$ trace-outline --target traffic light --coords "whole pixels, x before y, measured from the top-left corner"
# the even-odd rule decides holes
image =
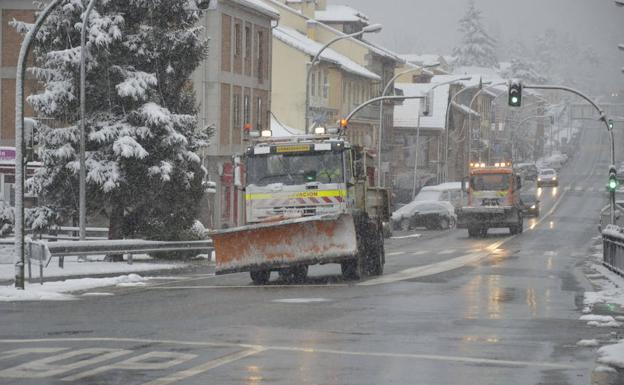
[[[611,166],[609,170],[609,174],[608,189],[609,192],[615,192],[618,186],[617,173],[616,167],[612,166]]]
[[[342,119],[339,121],[340,129],[345,130],[348,128],[348,123],[347,119]]]
[[[611,119],[609,119],[608,122],[608,126],[611,131],[614,127],[614,121]]]
[[[508,102],[509,106],[514,107],[520,107],[522,102],[522,82],[515,80],[509,81],[508,94]]]

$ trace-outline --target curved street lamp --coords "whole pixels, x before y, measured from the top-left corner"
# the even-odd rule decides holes
[[[381,158],[382,149],[381,145],[383,134],[383,105],[384,103],[382,99],[380,102],[379,124],[377,150],[378,161],[378,165],[377,186],[381,186],[381,174],[382,156]],[[407,70],[400,72],[392,77],[386,84],[380,96],[386,96],[387,92],[388,92],[390,87],[399,77],[409,73],[437,66],[441,63],[435,63],[425,66],[416,66]]]
[[[306,78],[306,82],[305,113],[305,133],[308,134],[309,132],[309,108],[310,102],[309,98],[310,90],[310,81],[311,71],[315,65],[319,63],[320,56],[328,47],[336,42],[341,40],[355,37],[360,36],[366,33],[375,33],[380,32],[383,28],[381,24],[373,24],[363,28],[363,29],[357,32],[350,34],[336,37],[327,43],[318,51],[309,64],[307,70]]]

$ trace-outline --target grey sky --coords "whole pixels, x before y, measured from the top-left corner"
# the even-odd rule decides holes
[[[618,42],[624,44],[624,8],[617,8],[612,0],[476,0],[476,5],[482,12],[485,24],[491,33],[502,43],[508,42],[514,37],[530,45],[536,36],[550,28],[562,34],[568,33],[581,46],[592,46],[606,65],[605,69],[609,71],[608,76],[613,79],[616,88],[624,89],[624,75],[620,70],[624,65],[624,52],[617,49]],[[328,0],[333,4],[347,4],[360,10],[374,21],[384,24],[384,31],[377,36],[370,38],[400,53],[450,53],[460,37],[457,32],[457,22],[465,11],[469,0],[343,0]]]

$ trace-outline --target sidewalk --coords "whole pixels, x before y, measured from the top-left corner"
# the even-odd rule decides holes
[[[594,291],[586,291],[584,295],[582,315],[579,321],[586,322],[588,326],[599,328],[605,332],[598,332],[596,338],[579,340],[576,345],[596,349],[597,364],[592,375],[592,384],[608,385],[624,383],[624,339],[622,339],[622,328],[624,324],[624,278],[610,271],[602,265],[602,246],[600,237],[595,237],[592,249],[594,253],[585,264],[584,271],[586,277],[594,287]]]
[[[197,261],[165,261],[155,260],[147,255],[134,255],[132,265],[125,262],[104,262],[104,256],[91,256],[81,259],[77,257],[65,257],[63,269],[58,266],[58,259],[53,259],[48,267],[43,269],[44,285],[40,285],[39,268],[37,264],[32,264],[32,280],[28,280],[28,269],[26,265],[26,290],[18,291],[13,287],[15,270],[13,262],[13,247],[1,247],[0,252],[0,301],[70,300],[76,297],[65,293],[88,290],[99,287],[114,286],[142,286],[147,280],[158,279],[159,275],[171,274],[177,275],[198,267]],[[149,273],[151,277],[145,277],[139,274]],[[204,256],[207,264],[210,260],[208,256]]]

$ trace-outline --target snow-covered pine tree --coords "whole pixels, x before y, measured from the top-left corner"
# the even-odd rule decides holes
[[[192,226],[202,193],[202,180],[205,173],[196,151],[208,139],[205,131],[197,127],[195,96],[189,78],[206,54],[206,43],[202,38],[198,23],[201,13],[196,0],[99,0],[91,15],[88,26],[87,43],[87,197],[89,213],[106,212],[110,217],[110,236],[114,238],[139,236],[162,239],[178,239],[180,233]],[[36,40],[34,73],[41,82],[42,92],[27,98],[40,117],[51,118],[56,124],[44,125],[38,134],[38,154],[44,166],[27,184],[39,194],[40,206],[33,216],[45,224],[45,219],[67,221],[77,218],[79,155],[79,80],[81,19],[89,0],[68,0],[48,18]],[[28,25],[16,23],[18,29],[27,30]]]
[[[453,54],[456,58],[455,67],[467,66],[473,66],[493,68],[498,66],[498,62],[496,54],[496,40],[487,34],[481,20],[481,13],[475,6],[474,0],[470,0],[466,13],[459,21],[458,31],[462,34],[462,39],[459,45],[454,49]]]
[[[543,84],[547,82],[546,77],[542,75],[538,72],[533,64],[526,59],[520,57],[516,57],[511,60],[511,64],[502,75],[504,77],[510,79],[518,79],[524,82],[532,84]]]

